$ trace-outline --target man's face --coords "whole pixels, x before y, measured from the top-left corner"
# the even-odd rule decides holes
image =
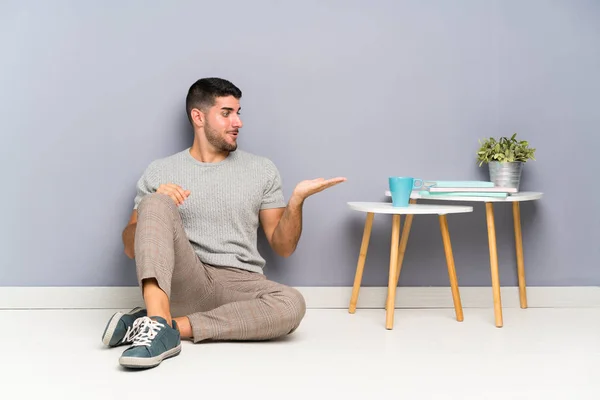
[[[214,146],[217,150],[230,152],[237,150],[237,138],[239,130],[243,125],[239,115],[240,108],[239,100],[232,96],[218,97],[215,100],[215,105],[210,108],[205,114],[204,130],[206,137],[210,144]]]

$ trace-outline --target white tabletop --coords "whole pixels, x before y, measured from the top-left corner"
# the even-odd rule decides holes
[[[543,192],[521,192],[509,195],[505,198],[499,197],[486,197],[464,196],[425,195],[425,196],[420,195],[418,190],[414,190],[411,195],[411,199],[419,199],[447,201],[483,202],[516,202],[538,200],[543,196]],[[390,191],[389,190],[385,192],[385,196],[391,197]]]
[[[441,215],[457,213],[465,213],[474,211],[472,206],[456,206],[440,205],[418,204],[411,204],[407,207],[394,207],[392,203],[384,202],[347,202],[348,206],[353,210],[383,214],[436,214]]]

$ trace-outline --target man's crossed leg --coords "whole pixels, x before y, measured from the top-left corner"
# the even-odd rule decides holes
[[[152,194],[146,196],[138,206],[138,217],[135,238],[135,257],[138,281],[142,290],[146,309],[135,309],[128,313],[117,313],[109,321],[103,335],[103,341],[107,346],[129,345],[120,358],[121,365],[131,368],[147,368],[159,365],[164,359],[178,355],[181,350],[181,338],[187,338],[197,343],[206,340],[268,340],[289,334],[296,330],[304,316],[306,307],[303,296],[295,289],[266,279],[265,275],[233,268],[214,267],[201,263],[186,236],[177,207],[171,198],[162,194]]]

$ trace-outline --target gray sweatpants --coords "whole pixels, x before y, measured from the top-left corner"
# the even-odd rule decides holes
[[[142,279],[154,278],[169,298],[173,317],[188,316],[192,327],[194,343],[205,340],[266,340],[289,334],[296,330],[305,314],[306,307],[303,296],[295,289],[266,279],[265,275],[235,268],[214,267],[201,263],[186,236],[178,209],[173,200],[168,196],[155,193],[144,197],[138,207],[138,218],[135,239],[135,256],[138,282],[141,288]]]

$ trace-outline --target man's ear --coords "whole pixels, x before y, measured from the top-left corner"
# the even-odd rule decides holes
[[[194,124],[200,127],[202,127],[203,126],[205,121],[205,117],[204,113],[200,110],[196,108],[193,108],[190,113],[191,115],[192,120]]]

